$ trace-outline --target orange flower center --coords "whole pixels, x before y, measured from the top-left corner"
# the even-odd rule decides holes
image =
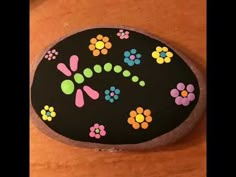
[[[181,96],[186,97],[187,97],[188,93],[186,90],[184,90],[181,92]]]
[[[144,116],[142,114],[138,114],[135,118],[138,123],[140,123],[144,121]]]

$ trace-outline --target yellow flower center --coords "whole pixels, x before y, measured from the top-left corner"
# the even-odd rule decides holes
[[[104,48],[105,44],[103,43],[105,42],[99,41],[98,42],[97,41],[95,45],[97,49],[101,49]]]
[[[138,114],[135,118],[138,123],[140,123],[144,121],[144,116],[142,114]]]
[[[181,93],[181,96],[186,97],[188,94],[189,93],[185,90],[184,89]]]

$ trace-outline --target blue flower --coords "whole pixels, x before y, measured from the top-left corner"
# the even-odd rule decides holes
[[[140,59],[142,55],[136,52],[138,51],[135,49],[131,49],[130,51],[125,51],[124,54],[125,59],[124,57],[124,62],[128,64],[130,66],[138,65],[142,62],[141,61]]]
[[[108,102],[112,103],[116,100],[118,100],[119,96],[118,95],[120,94],[120,90],[115,88],[114,86],[111,86],[110,89],[105,90],[105,100],[110,101]]]

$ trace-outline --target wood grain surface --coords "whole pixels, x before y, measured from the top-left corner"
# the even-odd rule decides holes
[[[40,54],[51,44],[60,38],[81,29],[98,25],[125,25],[149,32],[159,37],[167,42],[197,63],[205,74],[206,67],[206,0],[140,0],[95,0],[91,1],[87,0],[32,0],[30,6],[30,68]],[[96,152],[95,150],[73,147],[62,143],[52,139],[40,131],[30,122],[30,177],[121,177],[206,177],[206,128],[205,117],[204,115],[192,132],[176,143],[165,147],[146,152]]]

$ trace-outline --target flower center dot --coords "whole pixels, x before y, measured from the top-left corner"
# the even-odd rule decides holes
[[[135,58],[135,55],[131,55],[130,58],[132,60],[136,59]]]
[[[104,48],[104,42],[100,41],[98,41],[95,45],[97,49],[101,49]]]
[[[138,123],[140,123],[144,121],[144,116],[142,114],[138,114],[135,118]]]
[[[181,96],[186,97],[187,97],[188,93],[186,90],[184,90],[181,92]]]
[[[52,114],[49,112],[47,112],[46,115],[49,116]]]
[[[161,52],[160,55],[162,58],[166,57],[166,53],[165,52]]]
[[[110,96],[114,96],[115,95],[113,91],[112,93],[111,91]]]
[[[121,35],[124,36],[125,34],[126,33],[122,32]]]
[[[99,128],[95,129],[95,133],[99,133],[101,131],[98,129]]]

